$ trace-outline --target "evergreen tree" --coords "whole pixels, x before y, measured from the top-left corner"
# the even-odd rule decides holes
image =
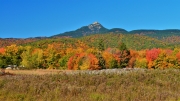
[[[123,42],[119,44],[118,48],[120,51],[120,56],[119,54],[120,61],[119,66],[120,68],[124,68],[127,67],[128,63],[130,59],[130,52],[127,48],[125,44]]]
[[[109,68],[117,68],[118,66],[117,60],[113,59],[110,61],[110,64]]]
[[[5,74],[5,69],[7,65],[6,63],[6,59],[5,56],[0,56],[0,63],[1,73],[4,74]]]
[[[127,48],[125,44],[126,43],[121,42],[118,47],[120,51],[128,50],[127,49]]]
[[[104,51],[105,50],[103,40],[101,38],[98,43],[98,49],[99,51],[96,56],[98,58],[99,62],[98,64],[100,68],[101,67],[103,69],[105,69],[105,60],[102,55],[102,51]]]
[[[101,52],[105,50],[104,43],[102,39],[100,39],[98,43],[98,50],[101,51]]]
[[[99,51],[98,54],[95,56],[97,57],[99,61],[98,62],[99,67],[101,67],[101,69],[105,69],[106,68],[105,65],[105,59],[103,58],[101,53]]]
[[[6,60],[5,56],[0,56],[0,68],[6,68],[4,67],[8,64],[6,64]]]

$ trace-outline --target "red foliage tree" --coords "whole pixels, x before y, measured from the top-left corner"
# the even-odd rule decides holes
[[[150,49],[152,50],[147,50],[146,54],[146,58],[148,62],[154,61],[156,58],[157,60],[157,58],[160,53],[160,49]]]
[[[160,49],[154,49],[156,48],[149,50],[146,51],[146,58],[148,62],[148,67],[149,69],[154,68],[154,59],[155,61],[158,57],[160,53]]]
[[[74,59],[74,56],[73,56],[69,58],[67,65],[68,65],[68,69],[71,70],[73,69],[73,63],[72,63]]]

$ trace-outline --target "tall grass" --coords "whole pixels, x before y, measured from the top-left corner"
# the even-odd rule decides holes
[[[0,101],[175,101],[180,99],[180,70],[174,69],[170,70],[150,70],[129,72],[118,74],[114,73],[110,74],[104,74],[106,73],[98,74],[69,74],[63,73],[57,74],[35,75],[25,75],[21,74],[13,76],[0,76]]]

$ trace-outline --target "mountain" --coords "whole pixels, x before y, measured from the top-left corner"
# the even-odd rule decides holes
[[[124,34],[129,32],[124,29],[118,28],[114,28],[109,30],[108,31],[108,32],[113,33],[124,33]]]
[[[127,32],[126,30],[118,28],[110,29],[110,30],[104,27],[99,23],[98,22],[94,22],[94,23],[87,26],[84,26],[74,31],[65,32],[63,33],[52,36],[53,37],[79,37],[86,36],[94,34],[98,34],[96,33],[101,34],[112,32],[118,32],[119,33],[124,32],[122,33]]]
[[[162,39],[166,38],[170,39],[168,37],[176,36],[180,36],[180,30],[176,29],[159,30],[146,30],[148,29],[136,30],[128,31],[124,29],[120,28],[118,28],[108,29],[103,26],[99,23],[97,22],[95,22],[87,26],[84,26],[76,30],[72,31],[70,31],[59,34],[52,36],[53,37],[73,37],[73,38],[77,37],[81,37],[90,35],[94,34],[98,34],[115,33],[130,34],[134,34],[143,35],[155,38]]]
[[[168,29],[164,30],[133,30],[128,33],[135,34],[144,35],[156,38],[161,39],[173,36],[180,36],[180,30],[178,29]]]
[[[99,23],[98,22],[94,22],[94,23],[87,25],[89,26],[84,26],[76,30],[72,31],[66,32],[49,37],[37,37],[24,39],[16,38],[5,38],[7,39],[0,38],[0,47],[4,47],[12,44],[23,45],[30,45],[35,43],[35,46],[39,47],[44,46],[46,46],[46,44],[55,42],[59,40],[64,40],[62,43],[70,39],[71,40],[67,42],[74,43],[74,41],[71,41],[77,38],[80,39],[80,38],[84,39],[86,39],[82,41],[88,40],[88,38],[92,39],[92,40],[96,39],[95,37],[100,38],[98,37],[102,37],[109,36],[104,39],[105,40],[109,40],[107,44],[108,47],[114,47],[118,41],[119,40],[125,42],[129,48],[136,49],[140,49],[151,48],[155,46],[151,44],[155,44],[156,47],[163,47],[175,46],[180,45],[180,30],[176,29],[158,30],[149,30],[145,29],[128,31],[124,29],[120,28],[116,28],[108,29],[103,26]],[[116,39],[116,37],[119,37],[122,33],[123,37],[120,37],[120,39]],[[94,42],[88,41],[86,43],[90,42],[92,43]],[[138,43],[136,46],[135,43]],[[90,46],[93,46],[91,43]],[[111,39],[112,41],[112,42],[110,41]],[[95,41],[94,41],[95,43],[97,42]]]

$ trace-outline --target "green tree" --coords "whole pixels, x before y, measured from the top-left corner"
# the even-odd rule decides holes
[[[118,47],[119,51],[120,49],[119,60],[120,58],[119,68],[123,68],[127,67],[129,61],[131,56],[130,55],[130,51],[129,51],[124,43],[120,43]]]
[[[117,68],[118,67],[118,63],[117,60],[113,59],[110,61],[109,69],[110,68]]]
[[[97,55],[96,56],[99,61],[98,62],[99,67],[101,67],[101,69],[105,69],[106,68],[105,65],[105,60],[102,55],[101,53],[97,53]]]
[[[66,55],[61,58],[59,60],[60,69],[67,69],[67,63],[68,61],[71,56],[72,55]]]
[[[5,56],[0,55],[0,65],[1,71],[4,75],[5,73],[5,69],[7,65],[6,63],[6,59]]]
[[[121,42],[121,44],[120,42],[118,48],[122,53],[122,51],[127,50],[127,48],[125,44],[126,43]]]
[[[5,64],[6,65],[4,60],[3,57],[0,57],[0,68],[5,68]]]
[[[104,43],[102,39],[100,39],[98,43],[98,50],[101,51],[101,52],[105,50]]]
[[[21,61],[22,61],[21,56],[21,55],[23,51],[24,50],[22,46],[10,45],[12,46],[8,46],[5,48],[5,52],[6,62],[8,65],[15,65],[19,66]]]
[[[98,49],[99,51],[96,55],[97,59],[98,57],[99,62],[98,63],[99,67],[101,67],[103,69],[107,68],[105,66],[105,60],[102,55],[102,51],[104,51],[105,50],[103,40],[101,38],[98,43]]]

